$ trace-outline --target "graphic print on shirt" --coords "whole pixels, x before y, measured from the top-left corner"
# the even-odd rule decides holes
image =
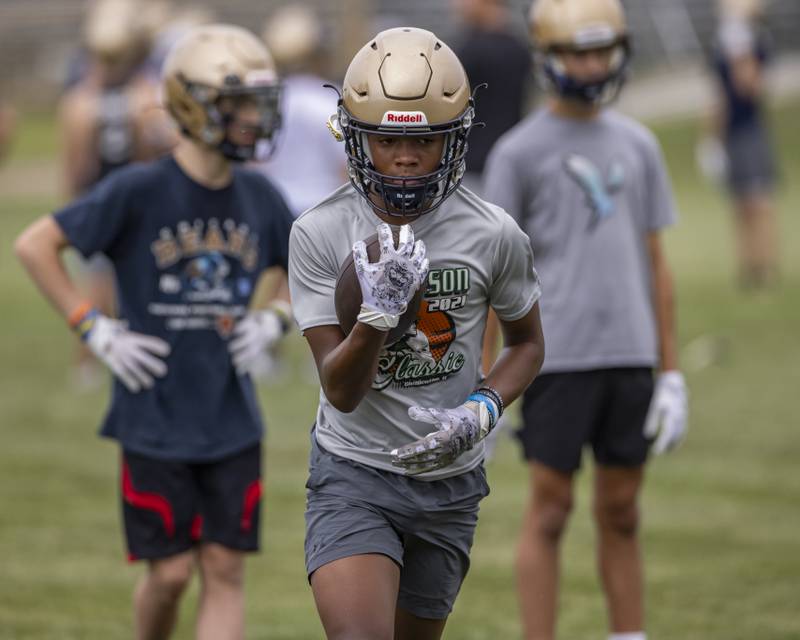
[[[592,214],[587,227],[588,232],[593,230],[599,222],[609,217],[615,213],[616,207],[613,196],[623,187],[625,180],[625,173],[623,165],[617,161],[612,162],[609,168],[607,176],[603,176],[601,170],[590,160],[584,156],[577,154],[569,154],[564,160],[564,166],[567,172],[583,191]]]
[[[191,224],[185,221],[179,223],[175,232],[165,227],[160,230],[159,239],[151,243],[151,251],[160,272],[158,287],[161,299],[148,305],[148,311],[154,315],[164,317],[166,328],[172,330],[192,330],[215,329],[223,338],[229,335],[237,318],[245,314],[248,302],[254,286],[259,258],[258,236],[246,226],[227,218],[221,226],[217,220],[212,218],[207,223],[197,219]]]
[[[442,381],[461,370],[465,363],[464,353],[449,351],[457,336],[456,323],[449,312],[465,307],[470,283],[470,274],[468,268],[458,268],[431,269],[428,276],[428,287],[416,318],[402,338],[382,351],[379,359],[377,375],[372,385],[372,389],[381,390],[390,386],[403,388],[423,386]]]

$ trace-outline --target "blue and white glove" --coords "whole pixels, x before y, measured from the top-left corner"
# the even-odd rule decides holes
[[[403,225],[400,229],[398,246],[395,248],[391,227],[385,223],[378,226],[380,252],[379,260],[373,263],[369,261],[365,241],[357,241],[353,246],[353,259],[362,294],[362,305],[357,320],[382,331],[387,331],[395,327],[421,284],[427,276],[429,264],[424,243],[420,240],[415,242],[413,231],[409,225]]]
[[[463,453],[472,449],[477,443],[488,435],[497,421],[499,409],[491,399],[481,394],[473,393],[467,402],[458,407],[449,409],[439,408],[424,408],[417,406],[409,407],[408,414],[412,419],[437,426],[436,430],[416,441],[392,451],[392,464],[403,469],[409,476],[432,471],[451,465]]]
[[[288,331],[291,321],[291,312],[288,303],[276,300],[266,309],[248,312],[235,326],[228,348],[238,376],[253,372],[259,366],[263,353],[277,343]]]
[[[647,439],[654,440],[652,451],[656,456],[671,450],[679,445],[685,437],[687,429],[688,415],[688,392],[683,374],[675,370],[662,372],[657,378],[655,388],[644,426],[644,434]]]
[[[153,387],[156,377],[161,378],[167,374],[167,366],[163,359],[170,354],[170,345],[160,338],[131,331],[127,327],[127,323],[104,316],[95,309],[90,309],[74,326],[81,338],[98,360],[104,363],[129,391],[134,393]]]

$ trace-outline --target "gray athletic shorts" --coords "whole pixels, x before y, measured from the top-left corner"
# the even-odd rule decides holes
[[[742,127],[728,134],[726,141],[726,148],[729,166],[728,173],[728,185],[731,192],[736,195],[741,196],[761,193],[771,190],[777,178],[777,171],[771,143],[766,130],[763,125],[757,123]]]
[[[444,619],[449,615],[469,566],[469,554],[477,521],[480,500],[490,493],[483,466],[451,478],[428,482],[377,469],[331,454],[320,447],[312,430],[309,477],[307,491],[305,557],[308,576],[325,564],[349,556],[374,553],[386,555],[402,568],[397,606],[418,617],[432,619]]]

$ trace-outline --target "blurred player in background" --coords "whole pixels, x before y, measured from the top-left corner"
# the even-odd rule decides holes
[[[485,86],[477,90],[480,103],[480,119],[483,125],[475,128],[470,137],[464,180],[465,186],[479,195],[483,195],[483,173],[488,154],[498,138],[521,119],[529,96],[531,73],[531,60],[528,44],[513,32],[509,0],[452,0],[455,12],[463,24],[462,29],[455,37],[454,49],[464,67],[472,87]],[[484,371],[490,370],[495,360],[500,340],[498,323],[492,316],[488,323],[482,358]],[[491,456],[499,436],[509,418],[505,417],[497,426],[486,443],[487,459]]]
[[[151,41],[150,25],[146,18],[151,16],[134,0],[98,0],[90,6],[84,29],[84,45],[89,57],[78,81],[64,95],[59,105],[59,126],[61,133],[63,178],[66,195],[70,200],[86,192],[111,172],[131,162],[152,160],[169,150],[175,141],[175,133],[158,101],[158,84],[144,69]],[[113,276],[109,262],[100,255],[89,257],[84,287],[91,301],[107,315],[115,314]],[[79,382],[91,387],[96,379],[96,363],[87,350],[81,349],[77,371]]]
[[[183,134],[171,155],[153,162],[120,168],[71,205],[32,224],[18,239],[15,251],[46,298],[55,306],[94,354],[115,376],[111,406],[101,433],[120,442],[123,514],[130,558],[149,561],[135,594],[136,639],[166,638],[175,624],[179,601],[196,567],[202,578],[196,637],[211,640],[243,638],[244,553],[258,549],[263,424],[248,371],[262,350],[281,338],[289,327],[287,292],[268,310],[247,310],[260,273],[271,266],[287,266],[289,230],[293,219],[280,195],[263,176],[235,165],[255,158],[256,148],[271,144],[279,123],[279,81],[271,58],[259,39],[240,27],[212,25],[195,29],[178,42],[164,65],[165,102]],[[119,301],[120,320],[111,319],[84,297],[66,273],[59,254],[70,245],[87,257],[100,251],[114,265]]]
[[[335,110],[336,96],[334,91],[322,85],[332,83],[323,77],[326,55],[322,26],[316,14],[306,4],[292,3],[283,7],[267,20],[262,33],[268,48],[274,57],[283,81],[282,108],[284,119],[281,131],[281,142],[274,155],[262,166],[265,173],[283,193],[295,217],[317,203],[347,181],[345,161],[341,149],[326,127],[329,116]]]
[[[328,639],[433,640],[440,638],[469,565],[469,557],[480,501],[489,492],[482,463],[483,441],[504,409],[536,375],[544,352],[538,311],[539,285],[528,240],[506,213],[461,187],[467,138],[475,118],[468,79],[456,55],[430,31],[401,27],[380,33],[357,53],[347,70],[337,118],[346,147],[351,182],[299,217],[292,230],[289,275],[295,313],[316,360],[321,384],[320,403],[312,436],[306,516],[306,566],[320,617]],[[352,252],[364,303],[352,332],[344,336],[333,305],[339,264]],[[491,304],[501,319],[507,347],[484,381],[480,375],[480,350],[486,314]],[[427,291],[415,323],[399,341],[385,347],[384,340],[427,275]],[[370,263],[363,240],[379,228],[381,256]],[[400,226],[397,247],[389,225]]]
[[[202,5],[193,3],[188,5],[169,6],[166,14],[156,28],[151,28],[152,36],[152,46],[146,62],[147,73],[153,74],[157,79],[160,75],[164,62],[173,47],[183,36],[196,27],[216,22],[214,10]],[[148,22],[152,24],[155,21],[151,18]]]
[[[282,107],[283,119],[278,148],[267,162],[259,163],[259,167],[281,191],[295,217],[319,202],[347,181],[345,158],[338,143],[331,135],[326,125],[329,117],[335,111],[336,93],[323,85],[333,83],[323,77],[327,52],[322,24],[314,11],[305,3],[290,3],[277,10],[264,24],[262,36],[274,58],[282,77]],[[285,363],[279,352],[264,352],[255,373],[260,380],[274,379],[284,371]],[[277,275],[265,280],[259,295],[267,300],[274,295]],[[315,368],[309,360],[305,369],[306,375]]]
[[[594,514],[598,535],[598,563],[608,606],[612,640],[644,640],[643,581],[638,536],[638,502],[649,445],[655,437],[654,453],[665,452],[680,443],[686,429],[687,394],[683,376],[678,370],[673,313],[673,287],[661,240],[661,230],[675,221],[673,198],[658,143],[648,129],[604,106],[616,96],[625,78],[630,49],[624,12],[619,0],[539,0],[531,7],[530,22],[538,70],[550,95],[548,103],[501,138],[488,159],[486,178],[486,198],[509,211],[531,238],[545,290],[542,300],[542,319],[548,347],[542,373],[524,393],[523,426],[518,435],[530,467],[530,497],[518,547],[518,585],[525,637],[529,640],[552,640],[555,636],[560,545],[573,502],[574,479],[585,447],[592,446],[595,461]],[[654,386],[653,368],[659,369]]]
[[[714,51],[719,90],[714,131],[714,136],[721,141],[724,152],[727,184],[735,207],[739,274],[740,284],[745,288],[760,288],[774,283],[777,275],[778,254],[776,220],[773,193],[777,175],[775,159],[767,128],[765,108],[765,68],[769,61],[768,40],[759,22],[763,9],[762,0],[720,0],[720,20]]]
[[[529,96],[531,62],[528,44],[513,32],[509,0],[453,0],[454,7],[463,24],[463,29],[454,39],[454,50],[463,64],[472,88],[484,83],[488,86],[478,90],[483,126],[475,129],[470,136],[464,185],[480,195],[482,190],[482,175],[489,152],[498,138],[521,119]]]

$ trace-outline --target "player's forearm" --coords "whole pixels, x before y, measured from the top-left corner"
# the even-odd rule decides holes
[[[487,318],[486,326],[482,348],[482,354],[481,361],[483,374],[491,370],[498,356],[499,321],[494,311],[490,309]]]
[[[664,371],[678,369],[677,343],[674,310],[674,286],[671,272],[662,251],[658,234],[651,234],[649,240],[653,285],[653,303],[659,346],[659,368]]]
[[[362,323],[356,323],[348,337],[326,356],[320,371],[321,384],[326,397],[337,410],[348,413],[354,410],[366,394],[376,376],[378,367],[378,357],[385,340],[385,333]]]
[[[481,385],[490,387],[498,392],[502,399],[506,408],[522,394],[535,378],[541,368],[544,358],[544,343],[529,342],[504,348],[501,353],[490,373]]]
[[[51,217],[47,216],[38,220],[23,231],[16,241],[14,247],[16,255],[46,299],[66,318],[81,303],[83,296],[70,279],[63,264],[60,253],[67,243],[58,225]]]
[[[678,364],[675,323],[674,316],[674,291],[671,274],[666,265],[662,265],[654,275],[654,303],[659,345],[659,360],[661,370],[673,370],[678,368]]]
[[[539,372],[544,361],[545,347],[538,302],[526,316],[516,321],[510,322],[501,321],[505,347],[481,386],[489,386],[499,393],[506,407],[512,403],[530,384]]]

